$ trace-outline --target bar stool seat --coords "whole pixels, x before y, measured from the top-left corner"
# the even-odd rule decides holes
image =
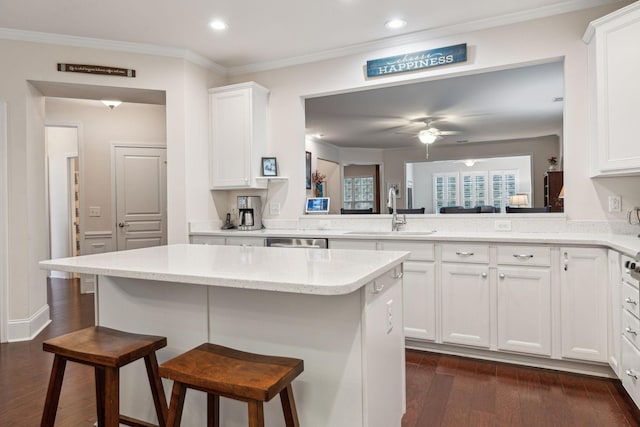
[[[53,427],[55,420],[66,364],[67,361],[93,366],[95,370],[97,418],[99,427],[118,427],[119,423],[131,426],[151,426],[152,424],[119,414],[119,368],[144,357],[148,377],[160,427],[165,427],[168,409],[162,381],[159,375],[155,351],[168,345],[165,337],[135,334],[99,326],[87,328],[48,340],[43,343],[43,350],[55,354],[41,423],[42,427]]]
[[[207,393],[208,425],[219,427],[219,396],[248,402],[249,427],[264,427],[263,402],[269,401],[279,393],[287,427],[298,427],[299,423],[291,383],[303,370],[303,360],[292,358],[262,355],[244,352],[215,344],[205,343],[160,365],[160,376],[174,381],[167,423],[168,427],[179,427],[187,388],[199,390]]]

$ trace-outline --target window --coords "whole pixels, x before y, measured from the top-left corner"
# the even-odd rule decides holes
[[[461,205],[465,208],[472,208],[476,206],[483,206],[487,204],[488,200],[487,184],[488,176],[487,171],[481,172],[470,172],[461,174],[462,184],[462,192]]]
[[[504,211],[510,196],[519,192],[518,170],[500,170],[498,171],[458,172],[433,174],[434,187],[433,192],[435,212],[439,213],[441,207],[450,206],[461,206],[465,208],[472,208],[478,206],[491,205]]]
[[[509,171],[490,171],[491,189],[491,205],[504,211],[505,208],[508,204],[510,196],[515,195],[518,191],[519,184],[518,181],[518,171],[513,170]]]
[[[345,177],[343,181],[343,209],[363,209],[374,208],[374,177],[370,176],[365,176],[363,177]]]
[[[446,173],[444,174],[433,174],[433,181],[434,187],[433,191],[435,212],[439,212],[442,207],[459,205],[458,198],[458,173]]]

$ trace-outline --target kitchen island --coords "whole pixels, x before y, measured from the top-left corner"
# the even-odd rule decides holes
[[[405,407],[404,342],[402,315],[402,264],[409,252],[389,252],[192,245],[165,246],[45,261],[40,265],[47,269],[96,275],[96,324],[133,332],[167,336],[169,346],[158,353],[160,363],[206,341],[246,351],[304,359],[305,371],[292,383],[301,425],[311,427],[400,426]],[[145,383],[145,368],[137,362],[122,369],[121,406],[123,414],[155,421],[153,404]],[[206,400],[203,393],[189,391],[184,411],[183,425],[206,425]],[[223,399],[221,405],[221,426],[247,426],[246,404]],[[284,426],[284,420],[277,396],[265,406],[266,426]]]

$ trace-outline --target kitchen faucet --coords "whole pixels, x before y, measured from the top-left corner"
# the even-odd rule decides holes
[[[387,206],[392,209],[392,231],[398,231],[402,225],[406,225],[406,216],[402,214],[401,218],[397,213],[396,202],[396,196],[395,198],[396,191],[394,187],[390,187],[388,195],[388,201]]]

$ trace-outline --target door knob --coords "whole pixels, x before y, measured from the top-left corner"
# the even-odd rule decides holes
[[[125,222],[119,222],[118,225],[121,229],[122,228],[126,225]]]

